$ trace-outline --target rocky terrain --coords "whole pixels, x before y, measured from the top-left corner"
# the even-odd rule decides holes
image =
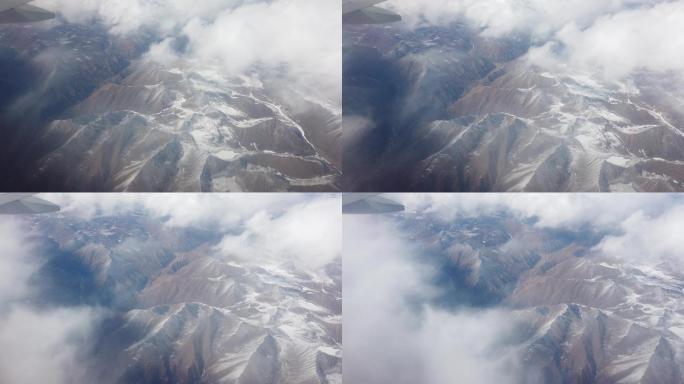
[[[515,335],[507,336],[496,345],[511,365],[512,382],[539,383],[562,382],[596,383],[680,383],[684,381],[683,355],[684,351],[684,277],[675,264],[665,261],[639,262],[603,254],[595,246],[605,236],[612,233],[590,227],[563,230],[538,228],[532,223],[503,212],[495,215],[457,219],[448,223],[423,215],[398,218],[401,231],[412,241],[418,241],[423,254],[420,262],[436,266],[438,271],[432,283],[444,292],[436,298],[434,305],[453,309],[474,308],[480,309],[497,308],[507,311],[510,323],[515,325]]]
[[[345,27],[344,70],[345,141],[344,176],[346,189],[362,191],[618,191],[682,191],[684,140],[681,90],[674,79],[643,73],[622,81],[608,81],[569,69],[547,70],[531,63],[525,54],[533,44],[524,35],[505,38],[485,38],[463,24],[451,24],[443,27],[424,27],[413,30],[397,27]]]
[[[301,89],[277,73],[261,68],[254,68],[249,75],[226,74],[219,66],[203,65],[181,59],[173,63],[162,64],[148,59],[145,53],[158,38],[154,33],[142,31],[121,36],[110,34],[96,23],[87,26],[64,23],[48,29],[25,26],[4,26],[0,28],[0,67],[11,69],[0,77],[3,86],[0,125],[3,135],[3,178],[13,190],[62,191],[333,191],[339,189],[341,154],[339,147],[341,108],[310,90]]]
[[[37,303],[46,306],[93,306],[105,313],[83,352],[83,377],[97,377],[99,382],[135,383],[341,383],[341,262],[337,260],[318,271],[305,270],[290,262],[274,261],[251,262],[217,250],[216,245],[223,235],[210,229],[194,227],[174,228],[141,212],[133,215],[103,216],[85,221],[64,215],[36,219],[32,225],[37,236],[45,239],[46,259],[42,269],[32,277]]]

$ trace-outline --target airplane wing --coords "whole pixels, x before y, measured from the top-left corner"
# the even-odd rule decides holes
[[[399,203],[387,198],[379,196],[380,194],[358,193],[356,194],[343,194],[343,214],[377,214],[399,212],[404,211],[405,207]]]
[[[31,194],[18,194],[6,193],[4,194],[0,194],[0,215],[11,215],[34,214],[50,213],[59,211],[60,207],[59,206],[42,199],[35,197]]]
[[[28,4],[22,4],[10,7],[3,1],[0,5],[0,24],[17,23],[22,23],[43,21],[51,19],[55,17],[55,14],[47,10]],[[30,1],[21,1],[27,3]]]
[[[355,11],[374,6],[383,2],[387,0],[343,0],[343,14],[346,14]]]
[[[374,5],[384,2],[386,0],[348,0],[343,3],[343,24],[378,24],[389,23],[399,21],[402,19],[400,15]]]

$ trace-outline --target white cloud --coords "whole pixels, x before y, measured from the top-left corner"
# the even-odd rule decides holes
[[[458,20],[466,22],[480,30],[484,37],[501,37],[515,33],[529,34],[540,47],[531,49],[529,57],[533,63],[547,67],[565,66],[572,71],[598,72],[609,80],[619,80],[641,70],[661,73],[671,71],[682,73],[684,69],[680,54],[684,49],[684,2],[677,0],[612,0],[606,1],[584,0],[446,0],[417,1],[412,0],[393,0],[389,3],[406,18],[409,26],[444,25]]]
[[[341,255],[342,239],[341,216],[341,203],[339,197],[323,197],[304,202],[291,206],[284,212],[274,212],[262,211],[257,213],[246,221],[242,232],[237,235],[227,234],[218,246],[219,253],[253,261],[266,260],[290,260],[309,270],[315,270],[326,265]]]
[[[514,325],[506,311],[493,310],[448,312],[427,304],[437,292],[431,283],[433,272],[430,267],[416,260],[413,244],[406,240],[380,216],[346,216],[344,220],[344,254],[343,263],[345,355],[344,373],[345,381],[371,384],[380,383],[411,383],[448,384],[458,377],[460,383],[513,382],[514,372],[507,364],[507,350],[498,345]]]
[[[295,204],[310,199],[305,194],[186,194],[182,193],[174,194],[95,194],[43,194],[41,197],[60,205],[63,213],[87,220],[97,216],[128,213],[141,209],[153,216],[167,219],[166,224],[175,227],[180,227],[192,225],[199,226],[209,225],[224,228],[234,226],[261,211],[279,212]]]
[[[0,216],[0,310],[6,305],[25,296],[28,292],[28,287],[26,281],[31,274],[39,267],[36,263],[32,256],[34,249],[27,235],[27,228],[18,220],[11,216]]]
[[[69,22],[74,23],[91,23],[99,20],[114,34],[126,34],[134,32],[142,28],[152,28],[164,33],[172,33],[174,29],[180,28],[194,18],[213,18],[221,11],[249,3],[251,1],[237,0],[204,0],[200,2],[189,0],[170,0],[166,1],[142,0],[40,0],[33,3],[37,5],[52,9]]]
[[[430,1],[399,0],[392,0],[389,4],[403,14],[412,25],[438,24],[446,24],[458,20],[467,22],[480,29],[485,36],[498,37],[515,32],[524,32],[531,33],[537,38],[545,38],[569,23],[576,23],[583,26],[591,24],[596,18],[647,2],[642,0],[612,0],[606,1],[584,0],[437,0]]]
[[[285,65],[288,76],[305,86],[311,91],[324,89],[330,98],[339,101],[341,94],[341,2],[334,0],[278,0],[271,2],[262,2],[244,5],[234,10],[222,12],[212,23],[204,23],[195,18],[183,28],[183,34],[190,39],[190,57],[203,62],[219,63],[225,73],[241,73],[256,64],[280,69]]]
[[[647,71],[659,73],[677,72],[684,73],[684,63],[681,59],[684,48],[684,2],[676,1],[643,8],[630,9],[598,19],[586,29],[574,22],[568,23],[560,29],[551,42],[530,52],[530,60],[538,63],[555,62],[577,69],[588,71],[598,69],[608,80],[619,80],[639,71]],[[553,50],[560,45],[560,55]]]
[[[239,77],[257,66],[277,73],[292,86],[303,87],[307,93],[313,93],[339,103],[341,99],[341,3],[337,0],[206,0],[199,1],[187,0],[159,1],[155,0],[44,0],[36,4],[54,9],[70,23],[85,23],[101,22],[113,35],[125,35],[139,32],[144,29],[156,31],[160,36],[160,42],[152,46],[146,57],[168,65],[176,59],[191,62],[194,68],[204,69],[208,68],[217,69],[229,77]],[[186,39],[189,43],[183,53],[171,50],[171,43],[178,38]]]
[[[537,225],[543,227],[560,227],[590,224],[600,227],[609,228],[617,226],[635,212],[640,211],[650,214],[660,214],[668,209],[678,201],[677,195],[613,194],[406,194],[396,196],[403,201],[409,210],[432,215],[442,220],[452,220],[459,216],[472,217],[496,212],[505,209],[524,218],[538,218]]]
[[[77,360],[79,341],[89,333],[94,320],[94,312],[86,309],[63,309],[38,311],[22,303],[31,295],[31,289],[28,281],[41,265],[37,254],[38,250],[25,222],[13,216],[0,216],[0,347],[3,351],[3,357],[0,361],[0,382],[5,383],[27,384],[34,383],[60,384],[74,382],[74,375],[81,375],[83,363]]]
[[[400,194],[393,197],[405,203],[408,210],[419,214],[428,215],[440,221],[450,221],[466,217],[477,217],[503,211],[516,215],[522,219],[537,219],[535,226],[539,227],[572,229],[587,225],[599,230],[607,231],[614,234],[605,237],[594,250],[610,257],[646,263],[669,261],[680,263],[684,266],[684,257],[681,251],[678,228],[684,228],[684,198],[676,194]]]
[[[166,225],[174,227],[197,226],[210,228],[227,233],[217,248],[217,252],[244,259],[263,260],[294,260],[306,269],[316,269],[329,263],[341,254],[341,204],[339,195],[281,194],[45,194],[40,197],[61,205],[63,214],[87,220],[100,216],[119,215],[141,210],[152,217],[164,219]]]
[[[83,374],[83,354],[79,352],[78,342],[89,335],[93,324],[94,314],[90,309],[62,309],[51,311],[37,311],[24,307],[13,308],[7,316],[0,317],[0,346],[3,350],[3,357],[0,361],[0,382],[6,383],[23,384],[41,383],[50,384],[62,384],[79,382]]]
[[[640,211],[632,214],[618,226],[624,232],[619,235],[605,237],[600,244],[594,248],[608,256],[621,259],[647,263],[658,262],[676,262],[680,267],[684,265],[684,255],[681,249],[681,230],[684,226],[684,205],[678,205],[658,215],[649,215]]]

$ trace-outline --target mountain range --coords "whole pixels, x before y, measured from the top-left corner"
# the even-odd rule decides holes
[[[216,230],[194,226],[174,227],[141,211],[137,213],[105,215],[86,220],[63,214],[32,220],[33,236],[42,242],[42,267],[30,278],[33,294],[31,300],[37,308],[93,308],[99,313],[90,336],[81,342],[79,350],[81,371],[75,381],[86,382],[96,377],[99,382],[116,383],[144,382],[265,384],[270,383],[341,383],[341,260],[336,260],[316,271],[305,268],[293,262],[276,258],[259,260],[242,259],[217,246],[224,234]]]
[[[368,27],[344,26],[344,184],[346,190],[362,191],[465,192],[607,192],[611,191],[670,192],[683,190],[684,117],[680,109],[684,99],[674,78],[642,71],[622,80],[609,80],[571,67],[549,68],[537,64],[526,54],[538,44],[528,35],[519,32],[502,37],[486,37],[470,25],[454,22],[448,25],[411,28],[396,26]]]

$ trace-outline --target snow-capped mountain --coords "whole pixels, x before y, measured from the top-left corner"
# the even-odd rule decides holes
[[[298,94],[289,94],[288,102],[298,106],[299,111],[288,110],[281,100],[274,100],[270,91],[261,84],[252,84],[249,79],[236,79],[237,83],[231,83],[215,71],[197,71],[177,68],[167,69],[151,63],[139,63],[133,72],[119,83],[106,83],[73,109],[77,117],[51,122],[43,139],[55,145],[54,149],[40,161],[40,173],[34,176],[38,179],[54,174],[64,174],[69,164],[83,164],[72,176],[74,185],[79,181],[105,190],[156,191],[249,191],[334,190],[338,171],[332,159],[335,126],[339,121],[334,110]],[[319,147],[329,148],[331,152],[321,153]]]
[[[29,26],[3,26],[0,30],[0,66],[11,68],[1,80],[13,86],[3,90],[0,124],[3,134],[3,177],[14,190],[161,191],[331,191],[339,189],[341,151],[337,142],[340,135],[341,107],[315,90],[307,89],[276,70],[255,66],[247,75],[227,72],[218,64],[180,58],[174,62],[161,64],[145,53],[159,38],[154,32],[143,29],[126,35],[109,34],[100,24],[85,25],[64,23],[48,29],[33,28]],[[22,164],[21,172],[6,164]]]
[[[650,260],[647,254],[641,262],[618,256],[604,254],[595,246],[609,233],[595,228],[553,229],[535,226],[533,222],[502,213],[471,218],[466,217],[447,222],[420,215],[400,219],[399,228],[413,242],[418,241],[422,255],[418,262],[435,266],[437,272],[432,282],[441,292],[432,305],[456,309],[471,308],[504,310],[513,331],[496,342],[497,356],[508,364],[511,382],[539,383],[560,382],[623,383],[681,383],[684,379],[683,353],[684,349],[684,276],[675,263],[656,259]]]
[[[468,116],[468,120],[460,119],[433,122],[426,127],[425,134],[432,142],[443,141],[444,146],[421,162],[417,185],[423,182],[435,183],[445,188],[506,191],[681,191],[684,135],[681,130],[680,111],[668,108],[678,101],[670,95],[652,90],[642,91],[635,86],[601,84],[586,76],[554,74],[521,62],[508,65],[496,79],[476,85],[453,105],[452,110],[457,116]],[[662,95],[654,101],[654,94]]]
[[[568,67],[543,68],[533,63],[525,53],[534,45],[527,37],[515,35],[505,38],[483,37],[465,25],[454,23],[449,25],[406,29],[383,27],[345,29],[345,124],[350,129],[345,144],[345,181],[350,188],[359,190],[438,191],[682,191],[684,142],[681,89],[666,76],[642,73],[620,80],[609,80]]]
[[[216,245],[223,235],[213,230],[194,227],[174,228],[141,212],[137,215],[116,215],[84,220],[65,215],[36,219],[32,228],[38,238],[50,238],[46,245],[50,251],[44,265],[32,280],[36,290],[36,299],[46,305],[87,305],[100,308],[104,314],[92,337],[83,361],[84,377],[97,377],[108,382],[249,383],[341,383],[341,263],[339,259],[318,271],[308,270],[290,261],[248,260],[237,258],[228,251],[219,251]]]

